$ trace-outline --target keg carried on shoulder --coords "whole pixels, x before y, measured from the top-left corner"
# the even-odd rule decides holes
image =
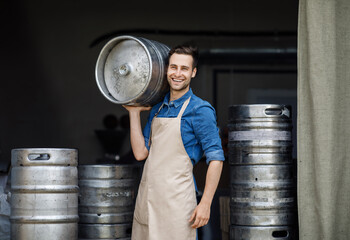
[[[293,229],[296,219],[296,190],[295,177],[293,172],[292,145],[292,137],[291,133],[292,125],[290,106],[274,104],[270,105],[258,104],[254,105],[234,105],[229,107],[229,157],[231,182],[230,217],[231,222],[230,235],[232,240],[255,239],[293,239],[294,233]]]
[[[79,171],[79,186],[80,190],[79,197],[79,239],[123,239],[130,237],[133,217],[135,198],[135,182],[138,172],[137,166],[129,164],[117,165],[109,164],[103,165],[81,165],[78,167]]]
[[[29,148],[31,149],[12,149],[11,191],[11,239],[16,240],[45,240],[49,238],[51,240],[73,240],[77,239],[78,233],[78,173],[77,169],[78,159],[78,151],[74,149]]]
[[[104,46],[99,55],[96,66],[96,78],[98,87],[104,96],[110,101],[117,104],[123,104],[139,106],[146,105],[151,106],[161,101],[169,89],[168,83],[166,77],[166,72],[168,57],[169,47],[161,43],[143,38],[130,36],[120,36],[111,40]]]

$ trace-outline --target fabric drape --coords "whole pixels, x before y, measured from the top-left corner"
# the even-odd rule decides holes
[[[298,122],[297,126],[298,134],[297,140],[298,158],[298,196],[299,236],[300,240],[321,240],[325,239],[334,240],[342,239],[346,240],[350,239],[350,0],[299,0],[298,51]]]

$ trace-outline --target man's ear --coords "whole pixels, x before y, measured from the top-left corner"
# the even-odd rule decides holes
[[[192,72],[192,76],[190,77],[194,78],[196,76],[197,68],[195,67]]]

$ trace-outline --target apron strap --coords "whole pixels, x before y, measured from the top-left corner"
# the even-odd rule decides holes
[[[182,116],[184,112],[188,105],[191,98],[191,95],[184,103],[182,106],[182,107],[177,117],[181,119]],[[149,138],[148,145],[150,148],[151,143],[152,129],[152,122],[151,124],[151,128]],[[158,110],[158,112],[157,112],[152,120],[153,123],[153,119],[158,115],[164,104],[165,103],[163,103]]]
[[[184,103],[177,117],[177,118],[181,118],[188,105],[191,98],[191,95]]]
[[[159,108],[154,117],[158,117],[157,116],[162,108],[163,108],[164,104],[164,101],[161,106]]]

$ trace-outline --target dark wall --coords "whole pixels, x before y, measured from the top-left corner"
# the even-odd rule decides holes
[[[296,47],[296,38],[297,18],[297,1],[291,0],[282,1],[278,0],[263,1],[259,0],[231,1],[222,0],[205,2],[183,1],[172,3],[161,1],[89,1],[4,1],[0,2],[1,46],[0,135],[1,163],[9,163],[11,149],[23,147],[60,147],[79,148],[80,163],[94,163],[104,152],[93,131],[103,128],[102,120],[105,115],[112,113],[119,118],[127,112],[121,107],[106,100],[98,90],[94,74],[96,60],[101,49],[107,41],[118,34],[141,36],[165,43],[170,46],[186,41],[195,41],[203,49],[223,48],[280,47]],[[199,74],[192,85],[195,93],[213,103],[213,71],[219,68],[232,69],[234,64],[229,62],[207,62],[200,66]],[[280,83],[281,87],[296,88],[296,76],[284,83]],[[126,141],[121,149],[125,154],[130,148],[130,144]],[[244,103],[246,95],[238,99],[234,99],[233,103],[238,101]],[[272,63],[265,63],[264,68],[270,67]],[[290,68],[295,68],[295,64],[288,64]],[[277,61],[273,67],[280,68]],[[248,62],[243,66],[252,67]],[[168,30],[166,34],[159,30]],[[225,119],[218,122],[225,124]],[[254,67],[263,65],[255,63]]]

